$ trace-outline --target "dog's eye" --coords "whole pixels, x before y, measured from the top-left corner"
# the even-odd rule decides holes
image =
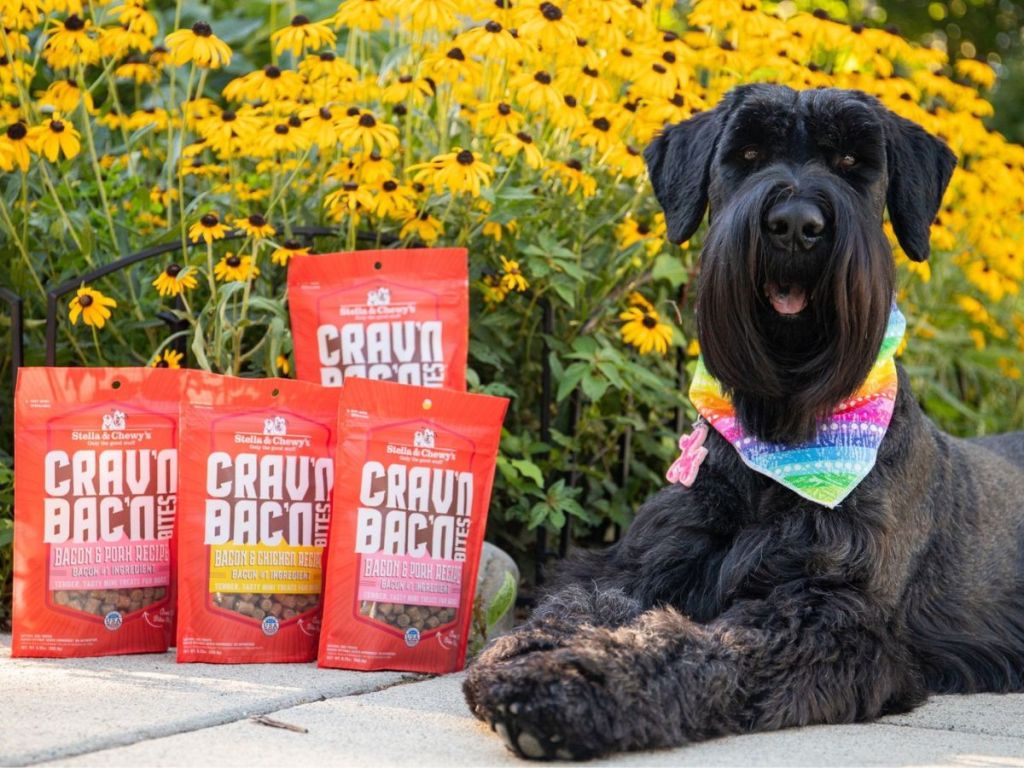
[[[759,159],[760,155],[760,151],[755,147],[748,147],[742,150],[742,156],[745,161],[749,162],[753,162]]]
[[[839,158],[838,165],[840,169],[846,171],[852,169],[857,163],[857,158],[851,154],[845,154]]]

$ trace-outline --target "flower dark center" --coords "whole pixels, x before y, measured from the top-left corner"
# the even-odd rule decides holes
[[[498,104],[497,108],[497,112],[503,116],[509,115],[512,111],[510,105],[503,102]]]
[[[290,127],[299,128],[302,124],[302,120],[298,116],[294,115],[289,117],[288,123]]]
[[[598,70],[590,68],[591,67],[583,66],[582,72],[586,75],[595,78],[599,76]]]
[[[289,250],[296,250],[301,248],[301,244],[297,241],[293,240],[286,240],[284,243],[284,247]]]
[[[346,112],[346,116],[355,116],[360,114],[359,108],[355,107],[350,107]]]
[[[566,94],[563,99],[565,104],[571,108],[577,107],[578,103],[577,99],[573,95]]]
[[[670,100],[670,103],[677,107],[681,107],[685,104],[682,94],[676,92]]]
[[[486,25],[485,24],[485,29],[487,32],[495,34],[501,32],[503,28],[501,24],[495,21],[488,21]]]
[[[634,55],[631,49],[625,47],[620,50],[620,55],[627,58],[631,57]]]
[[[549,85],[551,82],[551,76],[545,71],[539,71],[534,76],[534,80],[544,85]]]
[[[540,9],[547,20],[552,21],[557,21],[561,19],[563,14],[560,8],[549,2],[545,2],[540,5]]]
[[[528,133],[522,132],[517,132],[516,137],[522,142],[528,144],[533,142],[532,137]]]
[[[166,268],[165,273],[170,277],[176,277],[181,271],[182,267],[176,263],[172,263]]]
[[[730,41],[726,40],[721,42],[719,47],[723,50],[732,51],[736,50],[735,46],[730,42]]]
[[[413,81],[413,77],[410,75],[403,75],[399,77],[399,83],[404,84],[408,84]]]
[[[667,72],[666,68],[657,62],[656,62],[652,64],[652,70],[659,74],[664,74]]]
[[[278,79],[281,75],[281,70],[277,66],[271,65],[266,65],[264,69],[265,76],[272,79]]]
[[[217,226],[219,222],[217,215],[212,213],[208,213],[203,216],[200,221],[201,225],[205,227],[210,228]]]
[[[166,360],[162,359],[156,363],[154,367],[161,368],[170,368],[169,364]]]
[[[642,235],[646,235],[650,233],[650,227],[646,224],[640,222],[637,226],[637,230],[638,234]]]
[[[88,307],[92,305],[94,301],[92,295],[88,294],[84,294],[78,297],[78,302],[80,306],[84,308]]]
[[[575,171],[582,171],[583,167],[581,162],[575,158],[571,158],[564,163],[569,168]]]
[[[653,329],[657,326],[657,322],[656,318],[648,314],[645,314],[642,323],[645,328],[649,329]]]
[[[192,30],[195,35],[199,37],[208,37],[212,35],[212,30],[209,24],[204,21],[200,21],[193,24]]]
[[[24,123],[19,122],[13,124],[6,129],[7,137],[15,141],[24,139],[27,134],[27,128]]]
[[[813,13],[814,17],[823,20],[830,20],[830,16],[826,10],[818,8],[820,9],[814,9]]]
[[[447,53],[447,58],[459,61],[465,61],[465,56],[462,50],[457,47],[452,47]]]
[[[232,255],[226,258],[226,264],[232,268],[236,268],[240,266],[241,262],[241,258],[236,255]]]
[[[386,180],[382,185],[383,190],[386,192],[394,192],[397,188],[397,183],[392,180]]]
[[[221,117],[222,121],[227,122],[231,122],[236,120],[237,116],[235,112],[231,110],[223,110]]]
[[[335,53],[327,51],[320,54],[319,53],[319,57],[322,62],[333,62],[336,58]]]
[[[321,107],[318,112],[319,116],[324,120],[331,120],[332,116],[329,108],[325,107]]]
[[[345,191],[349,192],[353,192],[358,190],[359,185],[355,182],[345,182],[342,186]]]
[[[285,124],[277,124],[274,128],[275,133],[279,135],[287,135],[289,132],[289,127]]]
[[[671,64],[676,62],[676,58],[675,54],[671,51],[665,51],[662,56],[663,60],[668,63]]]
[[[65,127],[62,121],[56,120],[51,120],[50,125],[50,129],[55,133],[60,133],[64,131]]]
[[[72,14],[65,21],[64,26],[67,31],[75,32],[84,29],[85,23],[79,16]]]
[[[459,164],[468,166],[473,164],[474,160],[474,156],[472,152],[468,150],[462,150],[457,154],[456,159]]]
[[[366,128],[372,128],[376,126],[376,121],[373,115],[369,113],[365,113],[360,116],[359,122],[358,120],[360,126]]]
[[[248,221],[251,226],[257,227],[261,227],[265,226],[267,222],[263,216],[259,214],[253,214],[248,217]]]
[[[374,162],[379,162],[382,158],[378,151],[375,150],[370,154],[368,159]]]
[[[600,117],[593,120],[593,126],[599,130],[605,132],[609,130],[611,126],[609,121],[605,117]]]
[[[310,22],[309,18],[303,15],[296,15],[291,21],[291,25],[296,27],[300,27],[309,24]]]

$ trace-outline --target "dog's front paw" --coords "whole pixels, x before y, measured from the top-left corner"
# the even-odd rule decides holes
[[[588,759],[625,746],[622,730],[629,718],[618,699],[597,655],[592,652],[569,647],[550,651],[537,651],[496,663],[482,664],[478,661],[469,670],[464,687],[466,698],[475,715],[489,724],[518,755],[532,759]]]

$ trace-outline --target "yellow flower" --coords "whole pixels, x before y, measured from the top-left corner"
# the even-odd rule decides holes
[[[415,78],[407,73],[399,76],[397,80],[384,88],[381,94],[381,99],[384,103],[395,104],[411,99],[412,105],[419,106],[425,103],[427,99],[433,96],[434,90],[431,81],[425,78]]]
[[[217,214],[211,212],[202,216],[200,220],[191,226],[188,233],[190,238],[193,243],[197,242],[201,239],[205,241],[208,245],[212,245],[213,240],[221,239],[225,236],[227,229],[219,220]]]
[[[479,197],[481,185],[489,184],[494,172],[491,166],[477,159],[472,151],[455,148],[454,151],[434,157],[430,162],[410,166],[408,170],[416,172],[415,179],[431,185],[439,194],[445,191],[455,192],[469,192]]]
[[[522,72],[512,77],[509,82],[510,88],[514,91],[519,102],[529,109],[536,112],[555,111],[559,109],[563,103],[563,96],[552,83],[552,77],[547,71],[539,70],[532,74],[528,72]]]
[[[312,22],[305,15],[296,15],[291,21],[290,25],[274,32],[271,36],[275,52],[280,55],[289,50],[297,59],[305,49],[315,49],[335,45],[336,37],[333,31],[323,22]]]
[[[524,156],[527,165],[531,168],[538,169],[543,167],[545,161],[532,137],[527,133],[521,131],[514,134],[508,133],[497,135],[494,140],[494,150],[506,157],[514,157],[520,154]]]
[[[166,267],[152,283],[162,297],[177,296],[186,290],[194,289],[198,284],[191,267],[182,267],[175,262]]]
[[[374,31],[380,29],[384,19],[389,18],[392,14],[386,0],[345,0],[338,7],[337,11],[332,20],[335,27],[347,27],[367,31]]]
[[[455,43],[471,56],[490,57],[509,59],[520,52],[520,46],[516,38],[497,21],[491,20],[484,25],[475,27],[460,34],[455,38]]]
[[[77,14],[72,14],[63,21],[51,19],[47,38],[43,48],[43,57],[53,69],[74,69],[81,65],[87,65],[97,62],[100,58],[99,42],[90,35],[92,21],[84,20]]]
[[[219,280],[227,282],[247,280],[260,274],[260,270],[254,263],[251,255],[239,256],[229,252],[214,265],[214,276]]]
[[[72,124],[59,118],[61,114],[54,112],[49,120],[45,121],[42,125],[33,127],[29,132],[29,140],[35,152],[43,155],[51,162],[56,162],[60,154],[69,159],[74,158],[80,151],[81,147],[79,134]]]
[[[502,270],[503,273],[500,280],[501,287],[507,292],[515,291],[518,292],[523,292],[529,287],[529,283],[522,274],[520,269],[519,262],[515,260],[508,260],[505,256],[501,256]]]
[[[259,102],[268,102],[283,101],[296,96],[300,93],[304,85],[300,76],[295,72],[271,64],[230,81],[223,90],[224,97],[233,101],[249,100]]]
[[[436,241],[443,233],[443,227],[440,221],[426,212],[424,212],[407,220],[400,230],[400,237],[404,239],[415,235],[424,243],[428,245]]]
[[[515,110],[507,103],[503,101],[481,103],[476,111],[474,118],[481,126],[484,133],[491,136],[495,136],[502,133],[514,133],[519,131],[524,121],[523,114]]]
[[[175,65],[182,65],[191,62],[200,67],[216,69],[229,64],[232,56],[231,48],[212,33],[210,25],[204,21],[194,23],[191,29],[177,30],[166,37],[165,42],[171,53],[171,59]]]
[[[642,294],[637,291],[632,291],[627,297],[628,304],[633,307],[638,307],[646,311],[653,311],[654,309],[653,305]]]
[[[15,122],[7,127],[5,131],[0,137],[0,168],[6,172],[10,172],[15,166],[24,172],[28,172],[31,160],[30,155],[31,142],[29,138],[29,130],[23,122]]]
[[[412,188],[407,185],[399,184],[395,179],[387,179],[378,184],[373,211],[378,217],[389,217],[397,219],[404,219],[416,212],[416,196]]]
[[[104,327],[106,320],[112,316],[109,308],[117,306],[117,302],[112,298],[105,296],[101,292],[83,286],[77,291],[76,296],[69,302],[69,318],[72,324],[77,324],[80,315],[85,324],[99,328]]]
[[[283,376],[288,376],[290,373],[291,367],[289,359],[286,355],[281,354],[277,356],[275,362],[276,366]]]
[[[955,65],[955,70],[958,76],[969,78],[983,88],[990,88],[995,84],[996,78],[996,74],[992,67],[987,63],[982,61],[967,59],[958,59]]]
[[[38,103],[40,107],[48,106],[55,111],[68,114],[75,110],[84,98],[86,109],[90,114],[95,114],[95,109],[90,91],[83,91],[73,79],[54,81],[40,97]]]
[[[542,2],[538,6],[526,9],[521,16],[518,25],[518,32],[522,38],[537,43],[546,51],[557,51],[567,46],[575,46],[579,33],[574,23],[565,17],[561,8],[550,2]]]
[[[132,81],[139,84],[148,84],[156,82],[158,78],[158,74],[157,69],[150,64],[144,61],[129,60],[123,64],[116,67],[114,71],[115,77]]]
[[[666,354],[673,338],[673,331],[671,326],[661,322],[658,312],[649,306],[645,307],[633,306],[619,314],[619,318],[624,322],[620,330],[623,341],[636,347],[642,355],[656,350],[661,355]]]
[[[401,3],[395,3],[395,7],[400,9],[404,22],[412,32],[421,33],[431,30],[436,30],[440,32],[447,32],[459,26],[458,14],[460,10],[455,0],[406,0]]]
[[[344,149],[348,150],[358,146],[366,154],[371,153],[376,147],[381,155],[388,155],[399,146],[399,133],[396,127],[388,124],[379,122],[370,111],[358,112],[348,115],[339,121],[337,129],[338,137]]]
[[[155,368],[167,368],[180,369],[184,354],[175,350],[170,348],[165,348],[162,353],[155,356],[150,365]]]
[[[298,256],[308,255],[310,251],[310,246],[303,247],[298,241],[292,240],[286,240],[282,246],[275,249],[271,254],[271,261],[281,266],[286,266],[293,257]]]
[[[259,240],[274,236],[276,232],[273,226],[269,224],[261,214],[256,213],[244,218],[236,219],[234,224],[240,229],[255,240]]]
[[[485,275],[480,284],[484,300],[489,309],[495,309],[497,305],[503,302],[506,298],[508,294],[508,290],[503,286],[501,278],[494,275]]]
[[[573,157],[564,162],[550,162],[543,175],[544,179],[557,178],[565,188],[568,194],[573,194],[578,188],[585,197],[590,197],[596,194],[597,183],[595,178],[584,171],[581,162]]]
[[[328,209],[331,217],[336,220],[340,220],[347,215],[356,214],[359,210],[368,211],[374,210],[375,202],[371,190],[366,186],[353,181],[343,183],[338,189],[328,194],[324,199],[324,207]]]

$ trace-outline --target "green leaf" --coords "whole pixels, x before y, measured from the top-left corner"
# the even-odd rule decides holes
[[[559,382],[559,386],[556,395],[556,402],[560,402],[566,398],[576,387],[589,369],[588,363],[578,362],[569,366],[565,371]]]
[[[591,401],[598,401],[603,396],[609,385],[607,380],[597,378],[588,372],[583,378],[581,383],[583,392]]]
[[[486,626],[489,631],[513,606],[517,591],[516,579],[507,571],[502,585],[492,599],[486,611]]]
[[[687,282],[688,274],[683,261],[677,256],[666,254],[661,254],[655,260],[652,271],[652,278],[657,281],[664,280],[668,281],[673,287],[677,287]]]
[[[511,460],[511,465],[515,467],[521,474],[535,482],[539,488],[544,488],[544,479],[540,468],[533,462],[525,459]]]
[[[205,337],[201,319],[197,319],[196,324],[196,332],[191,345],[191,350],[200,368],[208,372],[212,370],[206,354],[205,341]]]

